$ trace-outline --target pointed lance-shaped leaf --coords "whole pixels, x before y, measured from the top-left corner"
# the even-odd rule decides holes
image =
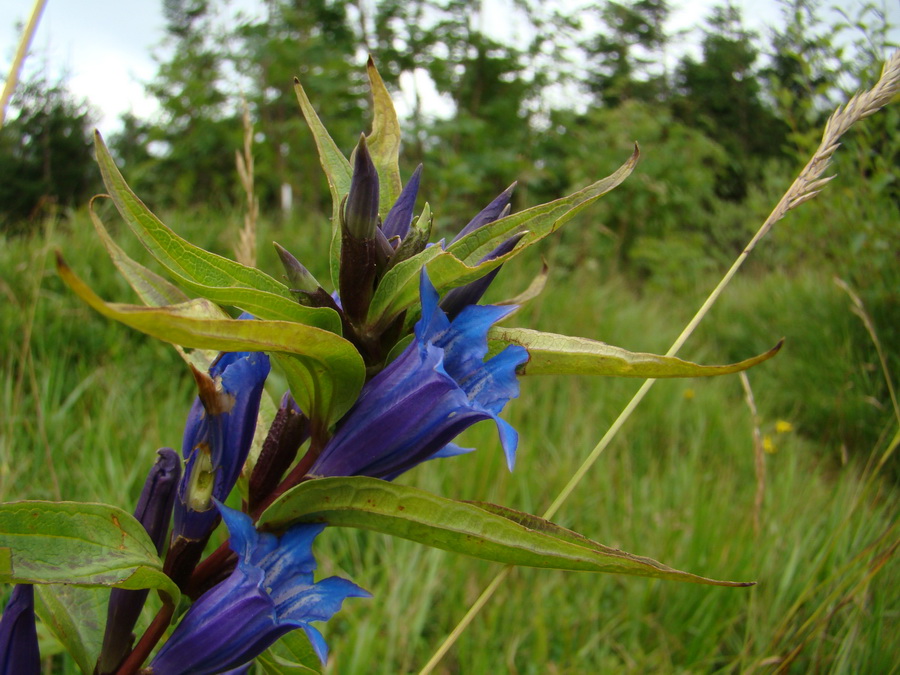
[[[622,574],[721,586],[749,586],[753,582],[718,581],[677,570],[651,559],[608,547],[538,517],[492,505],[455,501],[413,487],[362,476],[325,478],[308,481],[288,491],[272,504],[260,517],[258,527],[278,531],[298,523],[319,523],[370,530],[403,538],[440,549],[506,564],[565,570]]]
[[[734,364],[710,366],[703,366],[674,357],[633,352],[601,342],[586,338],[548,333],[529,329],[494,326],[488,334],[492,345],[492,351],[507,345],[518,345],[527,349],[529,356],[528,362],[518,368],[518,373],[522,375],[569,374],[645,378],[671,378],[716,376],[740,372],[772,358],[781,348],[783,340],[779,341],[773,348],[762,354]]]

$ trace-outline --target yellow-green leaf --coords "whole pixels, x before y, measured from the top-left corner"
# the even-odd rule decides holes
[[[338,288],[341,238],[340,234],[339,219],[342,200],[348,194],[352,175],[351,165],[335,143],[318,116],[299,80],[295,78],[294,88],[303,115],[313,135],[317,148],[321,165],[325,173],[332,199],[332,237],[330,255],[330,265],[333,287]]]
[[[177,304],[187,302],[191,299],[178,288],[157,274],[130,258],[114,241],[93,207],[97,196],[91,200],[89,212],[96,231],[116,267],[144,303],[149,306],[157,306]],[[173,345],[181,357],[189,364],[202,371],[207,370],[218,353],[208,350],[195,350],[187,353],[180,345]],[[229,318],[228,314],[216,305],[211,304],[207,306],[210,318]]]
[[[715,366],[703,366],[677,358],[644,353],[631,352],[605,343],[585,338],[547,333],[529,329],[494,326],[487,335],[490,342],[500,343],[491,351],[498,351],[502,346],[513,344],[526,347],[530,359],[517,370],[520,375],[562,374],[593,375],[616,377],[655,378],[703,377],[729,374],[745,370],[773,357],[782,346],[782,340],[770,350],[760,355],[734,364]]]
[[[323,421],[326,426],[337,420],[354,402],[364,382],[365,368],[362,358],[351,343],[333,332],[303,324],[283,321],[216,319],[209,319],[209,300],[197,299],[184,304],[161,307],[150,307],[104,302],[66,264],[57,253],[57,268],[62,279],[79,297],[101,314],[159,339],[186,347],[227,351],[271,351],[283,362],[308,375],[309,390],[293,391],[293,385],[298,379],[295,371],[291,389],[300,407],[309,415]]]
[[[367,63],[367,69],[373,100],[373,119],[372,132],[367,138],[367,145],[378,173],[380,185],[380,196],[379,213],[384,218],[399,195],[402,188],[399,166],[399,154],[401,138],[401,130],[392,100],[383,80],[378,72],[371,55]]]
[[[333,309],[305,307],[297,303],[286,286],[260,270],[249,267],[194,246],[162,223],[131,190],[118,170],[101,137],[96,133],[95,140],[97,158],[103,179],[119,212],[134,233],[158,262],[164,266],[181,285],[195,293],[216,303],[237,307],[259,318],[292,321],[320,327],[337,333],[341,332],[340,318]]]
[[[117,507],[104,504],[68,502],[22,501],[0,504],[0,582],[42,584],[53,583],[140,589],[158,589],[177,605],[180,595],[177,585],[162,572],[162,563],[150,538],[143,526],[130,514]]]
[[[298,522],[325,522],[331,525],[373,530],[449,551],[507,564],[566,570],[623,574],[722,586],[746,586],[747,582],[718,581],[677,570],[649,558],[641,557],[605,546],[537,517],[496,506],[455,501],[416,488],[365,477],[340,477],[308,481],[288,491],[265,511],[259,522],[260,526],[280,530]]]
[[[616,172],[566,197],[513,214],[473,231],[450,245],[447,250],[466,263],[472,264],[488,253],[510,236],[519,232],[528,231],[518,249],[522,249],[532,244],[556,230],[582,210],[623,182],[633,171],[639,158],[639,151],[636,145],[633,154]]]

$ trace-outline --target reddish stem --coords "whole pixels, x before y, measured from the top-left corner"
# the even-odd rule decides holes
[[[232,556],[232,552],[230,548],[229,541],[224,541],[216,550],[200,563],[196,567],[193,572],[187,585],[186,594],[194,600],[198,594],[197,591],[207,585],[208,581],[219,574]]]
[[[135,647],[116,672],[116,675],[134,675],[145,661],[168,627],[174,612],[174,605],[170,602],[166,602],[148,627]]]
[[[298,484],[306,477],[308,472],[320,453],[316,440],[314,436],[307,452],[294,468],[276,488],[272,493],[259,503],[252,513],[255,522],[260,516],[274,501],[288,490]]]

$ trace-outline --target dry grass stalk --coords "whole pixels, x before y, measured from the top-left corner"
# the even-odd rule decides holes
[[[2,92],[0,96],[0,128],[5,123],[6,111],[15,89],[29,48],[37,28],[38,23],[48,0],[36,0],[29,19],[26,25]]]
[[[764,496],[766,479],[765,474],[765,455],[762,435],[760,429],[760,419],[749,379],[745,372],[738,373],[745,393],[745,400],[751,413],[752,433],[754,453],[754,461],[757,485],[754,502],[753,519],[754,532],[757,537],[761,534],[761,513]]]
[[[236,260],[245,266],[255,266],[257,254],[257,224],[259,213],[259,203],[254,190],[254,163],[252,149],[254,131],[250,116],[249,107],[245,99],[242,98],[244,138],[243,153],[237,150],[235,154],[237,171],[246,196],[247,205],[244,217],[244,227],[240,230],[238,242],[235,248]]]
[[[873,114],[890,102],[900,91],[900,51],[896,51],[889,58],[876,85],[871,89],[856,95],[842,108],[838,108],[826,124],[820,146],[765,221],[667,352],[666,356],[674,356],[681,348],[710,310],[757,244],[788,211],[813,198],[833,177],[821,178],[839,144],[839,139],[858,121]],[[551,519],[599,458],[652,387],[656,380],[651,379],[645,381],[544,514],[544,518]],[[495,577],[420,671],[419,675],[429,675],[508,575],[511,567],[505,567]]]

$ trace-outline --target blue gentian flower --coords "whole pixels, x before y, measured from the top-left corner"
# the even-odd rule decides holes
[[[456,453],[460,450],[449,443],[461,432],[476,422],[487,419],[495,420],[509,467],[513,467],[518,437],[512,426],[498,416],[507,401],[518,396],[517,367],[528,360],[527,350],[519,346],[509,346],[486,362],[488,328],[513,310],[512,306],[505,307],[469,305],[451,322],[438,305],[438,294],[423,270],[420,282],[422,317],[415,327],[414,341],[394,361],[365,385],[356,403],[344,418],[310,470],[310,475],[331,476],[365,475],[389,480],[427,459]]]
[[[37,675],[41,672],[39,651],[35,620],[33,585],[21,584],[14,588],[0,622],[0,675]]]
[[[203,540],[217,523],[218,515],[211,499],[224,500],[233,488],[248,455],[254,435],[263,387],[270,370],[269,357],[260,352],[222,353],[206,374],[195,371],[199,392],[188,417],[184,435],[182,452],[186,462],[184,474],[179,486],[174,518],[173,539],[180,537],[189,540]]]
[[[323,664],[327,657],[327,648],[323,636],[309,622],[329,620],[339,609],[346,597],[370,597],[367,592],[346,579],[330,577],[314,583],[312,576],[317,564],[310,548],[316,536],[324,529],[325,525],[299,524],[291,527],[281,537],[256,531],[249,516],[217,503],[230,534],[230,545],[239,558],[237,566],[229,577],[201,596],[191,607],[151,663],[151,672],[160,675],[207,675],[237,668],[250,661],[291,630],[303,628]]]

